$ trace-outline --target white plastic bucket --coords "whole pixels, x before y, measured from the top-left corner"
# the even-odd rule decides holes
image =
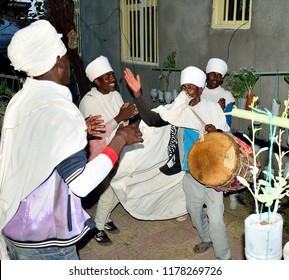
[[[267,212],[260,214],[252,214],[245,219],[245,255],[247,260],[280,260],[282,257],[282,240],[283,224],[283,220],[282,216],[278,213],[275,214],[274,222],[270,224],[261,224],[262,221],[267,223],[268,219],[268,213]],[[272,217],[274,213],[270,213],[270,217]]]

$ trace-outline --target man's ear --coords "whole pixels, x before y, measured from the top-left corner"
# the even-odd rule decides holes
[[[99,86],[100,82],[98,78],[97,78],[95,79],[94,79],[93,83],[97,86]]]
[[[222,77],[220,81],[220,85],[222,85],[224,81],[224,77]]]
[[[56,64],[59,68],[63,68],[64,67],[63,58],[62,58],[59,56],[57,56],[57,59]]]

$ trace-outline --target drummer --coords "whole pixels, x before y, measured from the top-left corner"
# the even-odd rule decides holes
[[[228,68],[227,63],[223,60],[219,58],[210,58],[207,63],[206,68],[207,81],[205,89],[203,91],[202,96],[219,103],[224,112],[231,112],[235,103],[235,99],[230,91],[227,90],[222,87],[225,75],[227,74]],[[232,115],[226,115],[226,119],[229,126],[231,126],[232,120]]]
[[[207,63],[206,68],[206,76],[207,74],[206,86],[203,91],[202,96],[219,103],[224,112],[231,112],[235,103],[235,99],[230,91],[227,90],[222,87],[223,82],[228,70],[228,66],[226,62],[219,58],[210,58]],[[228,194],[229,200],[229,208],[234,211],[237,208],[238,194],[237,192],[232,192]],[[231,128],[232,121],[232,117],[229,113],[226,118],[228,124]]]
[[[129,69],[125,69],[124,74],[127,83],[134,95],[136,104],[143,120],[150,120],[154,119],[153,125],[158,124],[158,126],[165,125],[169,123],[178,127],[178,137],[180,158],[183,170],[187,171],[184,177],[184,183],[183,187],[186,197],[186,207],[192,221],[193,226],[196,228],[201,239],[200,243],[194,246],[193,251],[196,253],[202,253],[213,247],[216,258],[224,260],[231,259],[231,255],[224,218],[224,214],[223,193],[215,191],[215,189],[207,187],[201,184],[194,179],[188,171],[187,156],[189,149],[198,138],[205,132],[226,131],[227,133],[230,129],[223,114],[222,110],[218,103],[209,100],[201,97],[206,81],[206,76],[204,72],[198,68],[190,65],[181,72],[181,92],[170,106],[160,106],[152,111],[147,106],[144,97],[140,94],[141,84],[139,75],[135,78]]]

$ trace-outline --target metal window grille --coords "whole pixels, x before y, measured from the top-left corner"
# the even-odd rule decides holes
[[[249,29],[251,25],[252,0],[214,0],[213,5],[212,24],[212,28],[224,28],[235,29],[239,28],[244,29]]]
[[[129,61],[153,64],[157,64],[158,60],[158,51],[157,28],[157,0],[120,0],[121,14],[121,53],[123,61]]]

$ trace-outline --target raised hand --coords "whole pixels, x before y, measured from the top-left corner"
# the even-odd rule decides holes
[[[138,112],[137,108],[135,104],[129,104],[129,102],[125,102],[120,109],[119,113],[115,118],[116,122],[119,123],[122,121],[126,121],[138,114]]]
[[[135,98],[139,97],[140,93],[141,85],[140,77],[138,73],[135,78],[132,72],[129,68],[125,68],[124,73],[124,77],[127,83],[127,84],[132,91],[134,95]]]

